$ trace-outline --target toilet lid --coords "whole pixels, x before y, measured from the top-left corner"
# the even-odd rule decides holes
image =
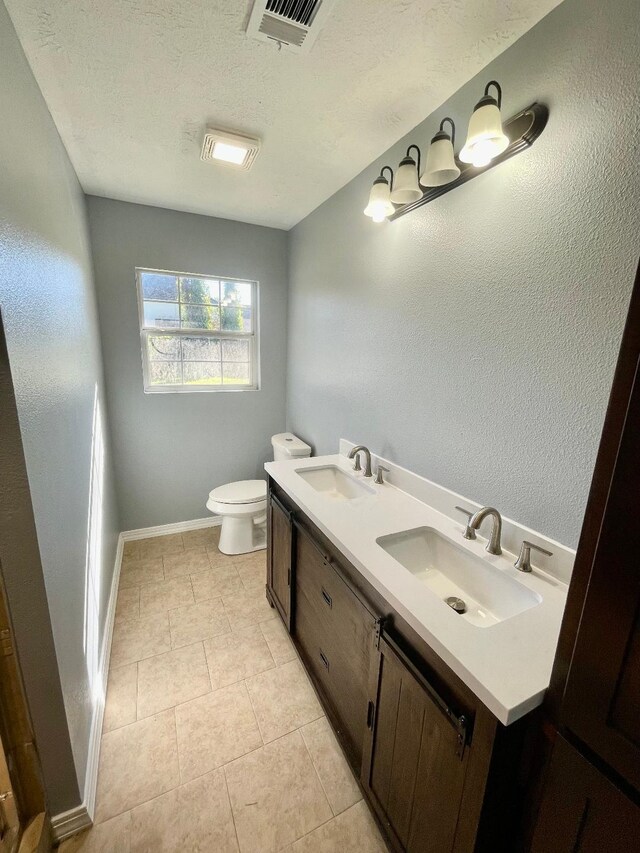
[[[231,504],[244,504],[256,502],[265,499],[267,487],[265,480],[244,480],[227,484],[216,488],[211,491],[209,495],[210,500],[220,503]]]

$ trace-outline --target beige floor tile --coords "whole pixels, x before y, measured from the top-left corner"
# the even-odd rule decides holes
[[[218,546],[207,546],[207,553],[212,567],[224,565],[234,564],[234,557],[226,554],[220,551]]]
[[[267,554],[266,548],[258,551],[245,554],[235,555],[231,558],[238,567],[243,566],[247,567],[250,566],[264,569],[266,574]]]
[[[140,553],[140,540],[130,540],[124,542],[123,549],[123,559],[139,559]]]
[[[177,577],[157,583],[147,584],[140,588],[140,611],[141,617],[164,612],[182,606],[195,603],[190,578],[186,577]]]
[[[130,813],[128,811],[103,823],[97,824],[90,829],[63,842],[58,849],[59,853],[130,853]]]
[[[238,630],[276,617],[276,612],[267,601],[264,588],[248,590],[243,589],[237,592],[222,594],[225,612],[233,630]]]
[[[193,779],[261,746],[262,742],[256,720],[245,684],[240,683],[212,692],[175,708],[181,777],[183,782]]]
[[[126,619],[139,618],[139,587],[135,586],[119,588],[116,605],[116,619]]]
[[[225,767],[225,771],[241,853],[272,853],[306,834],[332,817],[332,812],[300,734],[294,732],[243,757]]]
[[[210,566],[207,553],[204,547],[190,549],[191,550],[163,557],[164,571],[165,578],[169,579],[173,577],[184,576],[194,573],[208,570]]]
[[[181,534],[177,533],[167,535],[143,539],[139,540],[139,551],[142,559],[162,556],[182,552],[184,548]]]
[[[370,813],[364,801],[361,801],[331,820],[296,842],[281,853],[337,853],[386,853],[387,849],[381,838],[380,834]]]
[[[170,642],[169,621],[167,612],[162,614],[136,619],[118,621],[114,626],[110,665],[112,668],[143,659],[170,650],[171,646]]]
[[[204,644],[213,690],[239,681],[274,667],[275,664],[259,625],[255,625],[247,628],[205,641]]]
[[[183,544],[185,550],[189,550],[193,548],[209,547],[213,548],[217,548],[220,536],[221,524],[213,526],[185,532],[182,533]]]
[[[201,642],[186,646],[138,662],[137,718],[141,719],[195,698],[211,691],[211,685],[203,646]]]
[[[132,663],[110,670],[108,682],[104,716],[103,731],[107,732],[135,722],[136,718],[137,672],[137,663]]]
[[[233,564],[229,562],[223,565],[212,567],[206,571],[191,575],[193,590],[196,602],[200,602],[242,590],[242,582]]]
[[[176,739],[175,711],[171,710],[104,734],[102,738],[97,795],[96,820],[100,822],[121,813],[176,787],[179,783],[179,772]]]
[[[323,712],[308,678],[299,661],[295,660],[252,677],[246,682],[263,739],[267,743],[321,717]]]
[[[260,588],[264,590],[266,583],[266,562],[263,561],[260,565],[252,562],[235,563],[236,568],[246,589],[251,589]]]
[[[333,811],[336,815],[348,809],[362,798],[360,789],[331,729],[330,725],[327,719],[323,717],[301,728],[300,730]]]
[[[162,581],[164,577],[163,564],[161,556],[156,558],[140,560],[133,560],[123,563],[120,576],[119,585],[119,590],[130,587]]]
[[[176,648],[196,642],[218,636],[230,632],[230,626],[228,620],[224,614],[224,609],[221,598],[215,598],[203,602],[174,609],[169,612],[172,648]]]
[[[288,633],[279,618],[275,618],[259,624],[277,666],[278,665],[296,659],[297,655],[293,644]]]
[[[131,853],[237,853],[238,849],[234,825],[223,770],[216,770],[136,808],[131,813]]]

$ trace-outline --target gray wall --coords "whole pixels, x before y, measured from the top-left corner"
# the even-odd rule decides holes
[[[115,458],[118,494],[123,530],[207,517],[205,503],[210,489],[234,480],[264,477],[263,464],[271,455],[270,436],[284,429],[285,414],[287,235],[284,231],[230,221],[93,197],[89,197],[88,206]],[[134,273],[136,266],[253,279],[260,282],[261,390],[234,392],[144,394],[138,314]]]
[[[40,641],[36,652],[25,639],[23,661],[53,814],[77,805],[83,788],[94,699],[92,693],[114,563],[118,528],[102,390],[102,367],[84,201],[84,197],[45,104],[22,51],[5,8],[0,1],[0,114],[2,118],[0,153],[0,301],[17,404],[58,666],[47,641],[49,628],[40,619],[26,623],[36,604],[28,598],[40,587],[38,579],[26,577],[21,584],[7,582],[20,650],[20,637],[29,633]],[[100,423],[107,442],[101,504],[92,529],[103,534],[94,559],[87,561],[94,412],[95,399],[102,403]],[[59,679],[64,697],[69,732],[61,729],[60,697],[55,685]],[[84,620],[88,583],[90,623],[95,631],[85,639]],[[46,707],[37,691],[48,685]],[[41,571],[34,563],[29,570]]]
[[[497,506],[507,515],[571,546],[577,542],[640,244],[638,148],[640,104],[640,18],[637,0],[566,0],[402,141],[298,225],[291,233],[288,364],[288,428],[311,442],[319,453],[335,452],[340,436],[364,443],[389,458],[475,500]],[[409,142],[419,143],[424,151],[441,118],[449,114],[456,121],[461,148],[470,111],[490,78],[503,83],[505,117],[537,99],[550,107],[550,123],[532,149],[396,222],[375,225],[362,214],[371,184],[384,162],[396,166]]]

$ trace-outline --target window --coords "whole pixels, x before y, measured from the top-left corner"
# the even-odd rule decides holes
[[[141,335],[144,383],[144,392],[191,392],[258,389],[258,349],[257,282],[142,269],[136,269]]]

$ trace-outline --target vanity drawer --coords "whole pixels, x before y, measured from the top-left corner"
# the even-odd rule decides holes
[[[364,680],[368,679],[371,647],[371,637],[375,622],[374,617],[339,575],[332,557],[324,553],[321,547],[302,527],[298,527],[296,563],[296,586],[298,593],[302,592],[315,612],[323,636],[329,637],[337,648],[342,649],[350,659],[355,676]]]
[[[295,636],[302,658],[328,707],[327,712],[355,769],[360,770],[368,704],[367,680],[353,664],[348,648],[340,647],[329,633],[303,591],[298,588],[296,603]]]

